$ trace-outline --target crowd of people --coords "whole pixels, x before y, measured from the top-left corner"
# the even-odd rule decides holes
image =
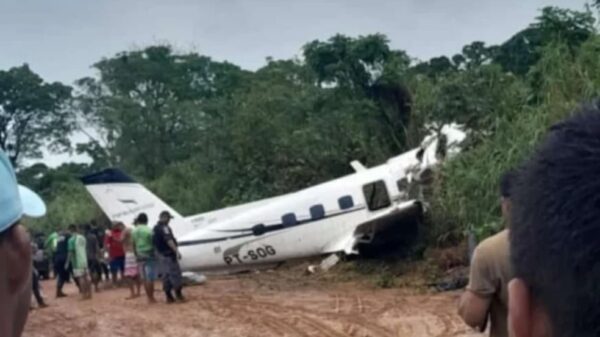
[[[501,183],[501,202],[507,230],[480,243],[473,255],[469,285],[459,304],[459,313],[466,323],[483,331],[491,320],[491,336],[536,337],[600,337],[600,219],[600,103],[594,103],[583,107],[572,116],[550,128],[547,135],[532,155],[515,170],[505,175]],[[139,296],[141,279],[145,280],[148,299],[153,302],[151,283],[155,277],[157,262],[160,267],[167,302],[182,300],[178,245],[169,226],[170,214],[163,212],[153,230],[147,228],[148,218],[142,213],[136,218],[134,230],[116,222],[102,240],[92,238],[86,226],[73,226],[57,235],[54,260],[57,271],[57,297],[63,296],[62,286],[70,274],[74,275],[83,298],[91,298],[91,284],[97,287],[103,264],[98,242],[102,241],[108,254],[108,265],[114,282],[118,282],[119,275],[129,281],[132,296]],[[25,327],[32,289],[32,254],[29,237],[22,223],[23,217],[39,217],[45,213],[45,204],[33,191],[18,185],[14,171],[6,155],[0,151],[0,336],[19,337]]]
[[[154,284],[161,275],[167,303],[181,302],[185,301],[182,291],[182,280],[178,260],[181,257],[177,248],[177,243],[169,227],[170,215],[166,210],[160,216],[157,224],[152,230],[148,225],[148,216],[144,213],[140,213],[129,228],[121,222],[114,222],[107,228],[89,224],[71,225],[64,230],[52,233],[44,240],[31,243],[34,259],[45,251],[49,254],[56,283],[56,299],[68,296],[63,290],[66,283],[74,282],[84,300],[92,299],[92,292],[100,292],[101,288],[106,289],[127,286],[131,295],[126,299],[133,299],[141,296],[142,284],[149,303],[157,303],[154,294]],[[46,308],[47,304],[40,290],[40,274],[34,264],[32,270],[32,292],[39,308]],[[163,271],[159,276],[159,269]]]
[[[172,233],[169,223],[172,215],[165,211],[160,214],[157,225],[153,229],[148,226],[148,216],[142,212],[133,220],[131,228],[120,222],[114,222],[107,228],[89,224],[71,225],[64,230],[50,234],[43,244],[50,254],[56,281],[56,298],[67,297],[63,289],[65,284],[73,280],[83,299],[90,300],[93,292],[101,292],[101,282],[105,284],[103,288],[112,288],[126,285],[130,291],[129,299],[141,297],[142,283],[149,303],[155,303],[154,284],[158,277],[160,267],[167,304],[185,300],[182,291],[182,279],[178,261],[181,257],[177,247],[177,242]],[[32,289],[39,308],[47,305],[40,293],[38,272],[34,266],[32,278]],[[38,247],[33,245],[35,251]]]

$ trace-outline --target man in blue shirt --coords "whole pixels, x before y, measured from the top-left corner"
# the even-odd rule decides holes
[[[162,211],[159,216],[159,221],[153,231],[153,241],[158,257],[163,284],[163,289],[166,296],[167,303],[174,303],[175,301],[172,292],[174,290],[177,300],[183,302],[185,299],[182,293],[182,275],[178,260],[182,258],[178,249],[177,242],[169,225],[169,223],[172,218],[171,214],[167,211]]]

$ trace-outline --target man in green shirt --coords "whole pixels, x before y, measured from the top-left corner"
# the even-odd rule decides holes
[[[49,254],[53,256],[56,250],[59,236],[59,234],[55,231],[50,234],[46,240],[44,244],[45,249],[47,249]]]
[[[87,245],[86,238],[82,235],[83,229],[74,225],[70,225],[69,229],[73,234],[69,240],[68,244],[69,256],[66,265],[71,263],[73,270],[73,274],[79,283],[80,289],[83,299],[91,299],[92,295],[91,290],[91,286],[88,277]]]
[[[157,277],[157,262],[154,250],[152,229],[148,228],[148,219],[146,213],[140,213],[137,217],[134,222],[135,227],[132,233],[134,251],[138,261],[144,282],[144,286],[146,294],[150,303],[155,303],[156,301],[154,297],[154,283]]]

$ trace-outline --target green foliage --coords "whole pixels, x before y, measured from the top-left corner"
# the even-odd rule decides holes
[[[47,216],[41,219],[36,219],[28,220],[28,227],[35,231],[45,233],[49,233],[58,229],[63,229],[72,224],[76,224],[87,223],[98,218],[102,218],[100,211],[85,189],[83,185],[79,183],[72,183],[63,185],[55,189],[56,196],[47,203],[48,211]]]
[[[540,104],[515,106],[515,110],[511,117],[499,119],[496,131],[477,146],[447,164],[441,173],[436,187],[432,216],[433,225],[431,239],[459,238],[467,227],[475,228],[481,237],[500,229],[498,218],[500,214],[498,184],[500,175],[505,171],[519,165],[533,150],[549,126],[567,116],[579,103],[589,100],[598,95],[600,88],[600,60],[598,52],[600,40],[597,36],[585,42],[574,56],[566,44],[558,42],[547,46],[543,51],[541,60],[531,70],[531,76],[539,76],[542,80],[537,90],[541,100]]]
[[[386,37],[380,34],[351,38],[341,35],[337,35],[324,42],[316,40],[303,46],[306,67],[316,75],[318,86],[330,88],[336,95],[336,102],[345,99],[366,98],[374,103],[379,115],[375,117],[378,123],[377,128],[389,138],[381,137],[387,144],[383,144],[395,152],[405,147],[405,134],[410,118],[410,95],[404,84],[403,80],[409,68],[410,59],[404,51],[398,50],[392,50]]]
[[[42,78],[32,71],[27,64],[18,67],[14,67],[6,71],[0,71],[0,149],[6,153],[14,165],[18,164],[20,157],[40,157],[42,145],[49,144],[54,150],[69,149],[68,135],[72,128],[73,113],[67,108],[66,104],[71,97],[71,88],[59,83],[45,83]]]
[[[414,94],[414,107],[413,118],[418,118],[423,122],[414,124],[420,127],[427,121],[436,121],[440,123],[448,123],[455,122],[466,125],[478,139],[496,130],[503,119],[512,119],[518,110],[526,101],[528,93],[527,88],[523,81],[510,73],[504,73],[498,65],[484,65],[458,72],[446,73],[434,80],[428,78],[417,76],[411,84]]]
[[[314,71],[320,84],[336,85],[341,87],[367,91],[384,69],[385,65],[390,59],[394,58],[402,63],[407,67],[409,63],[409,57],[402,51],[392,51],[389,47],[389,40],[381,34],[375,34],[355,39],[341,35],[337,35],[324,42],[316,40],[304,45],[304,56],[308,67]]]
[[[78,224],[88,222],[93,219],[100,219],[102,216],[100,211],[81,183],[77,181],[79,177],[92,172],[92,168],[84,164],[72,164],[64,164],[56,169],[51,169],[42,164],[37,164],[17,172],[19,182],[37,191],[47,203],[48,213],[45,218],[28,220],[28,226],[34,231],[48,233],[57,229],[64,228],[71,224]]]
[[[495,48],[490,48],[486,47],[484,42],[479,41],[475,41],[470,44],[463,47],[462,54],[464,57],[464,62],[467,69],[470,69],[478,67],[491,60],[494,55]]]
[[[540,16],[536,18],[536,22],[532,23],[529,27],[516,34],[498,48],[493,60],[502,66],[505,70],[520,75],[525,75],[538,61],[542,56],[542,50],[546,46],[557,41],[562,41],[573,52],[584,42],[593,35],[595,34],[594,21],[594,17],[590,11],[581,12],[553,7],[545,7]]]
[[[177,210],[183,214],[192,214],[199,209],[208,210],[217,208],[220,204],[219,196],[224,193],[219,189],[221,185],[218,176],[207,174],[198,170],[199,164],[191,160],[174,164],[167,168],[162,176],[156,180],[150,182],[147,187],[159,195],[163,197],[166,203],[172,205],[177,205]]]
[[[377,287],[386,289],[387,288],[393,288],[395,285],[395,278],[393,274],[387,271],[385,271],[381,273],[378,273],[375,282],[375,286]]]
[[[226,63],[213,62],[207,57],[194,54],[174,54],[169,46],[156,46],[137,51],[120,53],[113,58],[100,61],[93,66],[101,73],[99,79],[85,78],[77,81],[82,94],[78,96],[78,104],[85,117],[105,134],[107,142],[105,151],[110,154],[108,161],[125,169],[146,178],[158,178],[170,164],[189,159],[190,155],[201,150],[202,143],[208,136],[205,132],[210,129],[209,118],[212,110],[204,105],[207,100],[230,96],[238,87],[243,85],[244,72],[239,67]],[[80,150],[89,151],[91,155],[97,158],[99,153],[95,147],[80,147]]]

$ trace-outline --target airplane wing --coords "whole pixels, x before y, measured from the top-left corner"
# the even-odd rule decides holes
[[[403,217],[412,216],[422,213],[422,208],[421,203],[417,200],[410,200],[405,202],[400,203],[389,209],[385,212],[372,217],[365,222],[357,226],[354,231],[350,233],[329,245],[324,249],[324,253],[332,253],[342,251],[347,254],[358,254],[356,247],[358,243],[368,243],[372,241],[377,232],[379,232],[390,226],[401,225]]]

